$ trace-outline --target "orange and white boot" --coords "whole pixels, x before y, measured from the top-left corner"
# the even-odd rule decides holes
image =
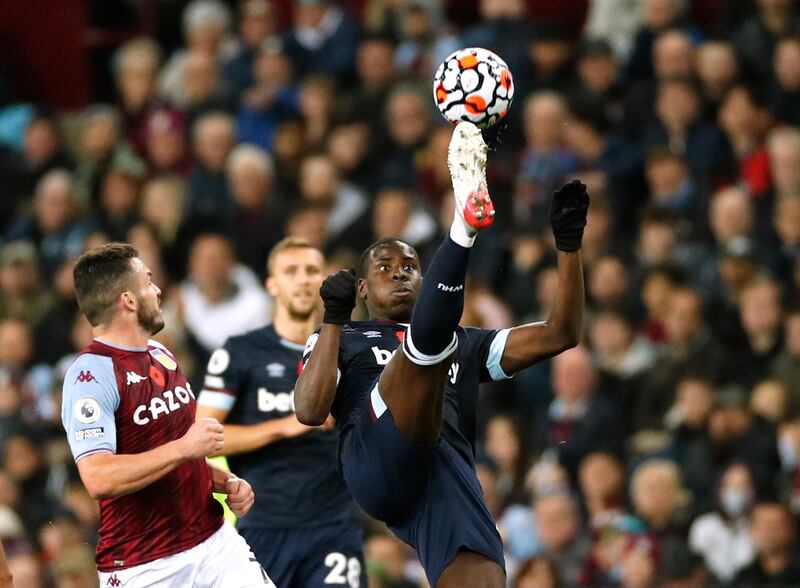
[[[475,125],[469,122],[460,122],[455,128],[449,145],[447,162],[451,177],[455,199],[455,215],[454,224],[460,221],[463,225],[467,236],[471,239],[480,231],[491,226],[494,220],[495,210],[488,192],[485,174],[488,149],[480,131]]]

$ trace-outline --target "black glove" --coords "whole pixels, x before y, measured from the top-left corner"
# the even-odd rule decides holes
[[[323,282],[320,288],[320,295],[324,304],[324,310],[323,323],[343,325],[351,320],[351,313],[356,304],[356,276],[354,268],[339,270],[336,274],[328,276]]]
[[[587,214],[589,203],[589,196],[583,183],[578,180],[571,180],[553,193],[549,217],[555,240],[556,248],[561,251],[572,252],[580,250],[584,230],[587,220]]]

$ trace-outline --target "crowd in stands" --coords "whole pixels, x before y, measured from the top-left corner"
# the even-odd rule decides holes
[[[524,0],[478,0],[476,22],[453,22],[454,0],[369,0],[359,15],[333,0],[293,0],[283,15],[270,0],[192,0],[182,12],[183,47],[170,53],[147,36],[126,41],[107,65],[116,83],[116,101],[66,113],[18,102],[0,111],[0,533],[18,586],[34,588],[97,586],[93,556],[99,510],[78,479],[60,424],[60,385],[68,364],[93,336],[75,303],[71,269],[78,254],[107,241],[132,242],[162,288],[167,328],[157,337],[176,353],[193,382],[202,376],[209,354],[229,337],[268,323],[272,304],[263,286],[268,250],[285,235],[301,235],[325,251],[331,271],[354,264],[361,249],[378,238],[397,235],[416,247],[425,263],[453,216],[446,154],[451,128],[436,111],[431,94],[432,73],[444,57],[460,47],[485,46],[505,58],[515,78],[515,98],[507,119],[486,133],[490,146],[488,178],[498,217],[472,255],[464,324],[500,328],[546,317],[557,286],[555,251],[547,221],[550,193],[574,176],[587,183],[592,201],[582,249],[588,301],[582,345],[481,392],[477,452],[479,476],[506,545],[510,588],[800,585],[800,118],[800,5],[792,0],[728,0],[713,23],[695,23],[686,0],[591,0],[583,30],[529,18]],[[372,527],[365,546],[372,588],[415,588],[425,581],[412,552],[382,530]]]

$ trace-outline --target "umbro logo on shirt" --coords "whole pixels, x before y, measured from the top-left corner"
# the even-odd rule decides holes
[[[128,371],[126,374],[127,385],[137,384],[147,379],[147,376],[142,376],[132,371]]]
[[[362,334],[367,338],[379,338],[382,336],[381,332],[377,331],[366,331]]]
[[[92,374],[90,370],[82,370],[76,378],[75,383],[97,382],[96,378]]]
[[[284,376],[286,371],[286,367],[282,364],[278,363],[271,363],[265,366],[269,376],[275,378],[280,378]]]

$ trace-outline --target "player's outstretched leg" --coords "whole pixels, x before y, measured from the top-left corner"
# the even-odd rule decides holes
[[[460,123],[454,130],[448,153],[448,162],[455,196],[455,214],[448,236],[444,239],[424,277],[403,344],[403,353],[397,353],[382,374],[379,387],[381,396],[391,412],[398,428],[413,439],[425,443],[435,443],[441,429],[445,380],[450,363],[449,358],[455,353],[458,342],[455,332],[462,315],[464,303],[464,289],[470,249],[478,232],[493,223],[494,209],[487,190],[485,175],[487,148],[479,129],[471,123]]]

